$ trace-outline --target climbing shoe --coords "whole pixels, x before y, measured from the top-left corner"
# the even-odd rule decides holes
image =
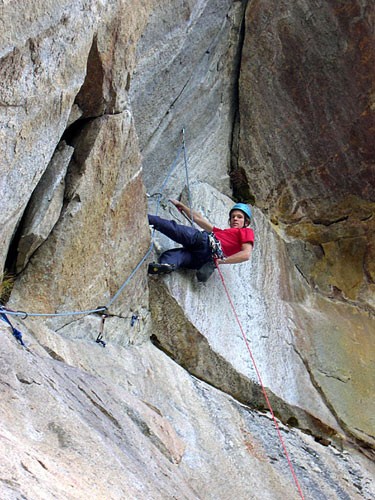
[[[196,275],[198,281],[201,282],[206,282],[210,277],[213,273],[216,267],[214,262],[212,261],[208,261],[210,262],[205,263],[201,268],[197,270]]]
[[[174,271],[175,269],[175,265],[164,263],[150,263],[148,267],[148,273],[154,275],[159,275],[168,274]]]

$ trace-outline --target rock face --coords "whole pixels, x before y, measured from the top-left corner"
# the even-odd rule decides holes
[[[20,297],[28,302],[33,309],[45,313],[55,310],[86,310],[107,304],[126,278],[126,269],[129,275],[148,248],[149,232],[143,220],[133,216],[131,200],[138,200],[138,210],[145,213],[145,206],[136,138],[129,113],[121,113],[114,115],[107,115],[90,122],[75,141],[75,150],[67,181],[65,207],[59,221],[54,230],[15,285],[13,299]],[[132,283],[132,292],[111,310],[111,314],[120,314],[124,310],[146,308],[146,294]],[[51,320],[55,326],[65,324],[66,318]],[[137,278],[144,279],[144,268]],[[36,289],[35,279],[38,275],[39,282]],[[88,292],[82,295],[83,288]]]
[[[370,396],[375,389],[372,375],[373,353],[370,340],[373,323],[369,315],[341,302],[335,303],[310,292],[301,276],[293,266],[283,244],[260,213],[255,209],[255,228],[256,240],[251,262],[240,266],[224,266],[222,273],[259,369],[264,384],[269,390],[273,407],[285,422],[297,422],[301,428],[310,430],[320,437],[345,431],[362,440],[373,443],[374,411]],[[196,376],[229,393],[242,402],[258,407],[265,407],[264,397],[259,388],[259,380],[217,271],[205,286],[196,282],[192,273],[187,271],[186,275],[173,275],[166,280],[167,288],[158,280],[152,280],[151,295],[155,326],[153,332],[160,344],[180,363]],[[198,185],[193,192],[193,199],[212,200],[206,207],[211,220],[220,227],[225,225],[231,202],[207,185]],[[356,410],[358,400],[367,401],[361,413]]]
[[[59,146],[31,197],[26,211],[25,218],[21,223],[20,236],[17,251],[17,259],[16,268],[17,272],[21,272],[27,264],[31,256],[48,237],[59,218],[63,207],[63,203],[65,188],[65,180],[67,169],[74,150],[63,141]]]
[[[28,352],[18,346],[1,324],[1,380],[7,408],[2,413],[0,438],[2,443],[1,480],[2,498],[12,499],[22,495],[34,498],[127,498],[182,498],[187,499],[244,498],[299,498],[269,416],[251,410],[209,385],[194,378],[149,343],[128,348],[110,345],[105,349],[87,340],[69,340],[39,324],[34,324],[33,334],[24,327],[24,337],[30,348]],[[280,432],[286,441],[301,487],[310,497],[320,499],[337,498],[358,499],[375,497],[372,481],[374,466],[356,451],[350,453],[319,445],[312,437],[281,425]]]
[[[40,7],[33,10],[29,16],[20,18],[13,8],[3,6],[5,23],[1,43],[1,88],[2,143],[5,149],[1,159],[1,216],[2,236],[4,242],[1,246],[1,262],[3,266],[10,240],[22,216],[28,200],[43,174],[64,131],[75,96],[83,82],[95,18],[93,12],[87,12],[85,19],[78,13],[86,7],[88,2],[67,2],[52,7],[48,14]],[[64,55],[68,50],[72,54],[68,62]]]
[[[245,172],[257,203],[289,241],[302,240],[306,248],[299,246],[297,264],[309,282],[327,296],[361,304],[365,308],[374,310],[374,249],[372,236],[374,232],[374,135],[375,125],[373,83],[375,75],[375,43],[373,33],[374,14],[370,2],[354,1],[306,2],[301,0],[292,3],[281,1],[275,6],[273,2],[263,1],[250,2],[246,12],[245,34],[240,83],[240,105],[241,115],[238,139],[239,169]]]
[[[208,182],[227,194],[229,193],[230,147],[232,140],[233,121],[237,106],[237,77],[239,66],[240,47],[239,43],[241,26],[245,2],[227,0],[179,1],[156,4],[137,48],[136,66],[129,92],[143,158],[144,178],[147,190],[151,193],[159,190],[162,182],[174,160],[181,141],[181,131],[185,129],[190,178]],[[184,159],[182,154],[178,163],[180,167],[172,177],[172,185],[178,192],[184,185],[183,167]],[[171,191],[167,185],[166,196]]]
[[[38,3],[28,8],[29,15],[19,15],[17,7],[2,6],[4,26],[0,41],[1,67],[0,87],[3,154],[1,160],[1,189],[2,195],[0,204],[2,241],[0,259],[3,267],[9,243],[22,216],[30,196],[48,165],[68,125],[79,115],[87,118],[105,113],[116,113],[126,110],[127,83],[134,58],[134,44],[140,33],[148,9],[136,2],[101,2],[86,0],[76,2],[65,0],[60,2]],[[136,20],[130,15],[118,13],[138,11]]]
[[[373,11],[371,2],[286,2],[210,0],[169,1],[107,0],[60,1],[26,4],[22,10],[2,4],[0,42],[1,190],[1,263],[6,272],[18,272],[7,307],[30,314],[8,317],[23,334],[26,349],[17,343],[8,324],[0,320],[0,383],[2,387],[0,485],[1,498],[216,499],[280,498],[353,499],[375,499],[373,453],[375,437],[373,315],[374,260],[373,233],[373,105],[370,86],[374,75]],[[237,324],[218,270],[206,284],[198,284],[192,271],[181,271],[165,278],[146,278],[146,263],[174,243],[158,234],[151,245],[146,210],[179,219],[166,202],[168,197],[188,196],[194,207],[218,225],[225,227],[233,189],[235,198],[254,203],[255,246],[250,263],[222,267],[222,276],[244,331]],[[265,402],[261,381],[278,420],[279,436]]]

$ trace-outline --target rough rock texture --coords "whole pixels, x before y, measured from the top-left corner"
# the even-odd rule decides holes
[[[62,0],[58,2],[32,2],[21,12],[17,5],[3,5],[0,18],[3,25],[0,41],[0,93],[1,141],[3,145],[3,153],[0,160],[1,180],[0,220],[1,238],[0,262],[3,267],[10,241],[21,218],[30,196],[48,165],[70,119],[72,108],[74,116],[79,116],[75,99],[78,93],[79,106],[83,107],[85,117],[94,116],[103,112],[112,113],[125,110],[127,103],[127,84],[130,69],[134,63],[134,45],[146,17],[147,7],[136,1],[99,2],[95,0]],[[91,83],[83,86],[85,79]]]
[[[27,348],[21,347],[1,320],[0,382],[4,396],[0,406],[0,498],[201,499],[298,498],[298,493],[241,337],[217,275],[199,287],[192,272],[180,272],[165,279],[146,280],[146,265],[137,266],[150,247],[145,191],[158,192],[177,153],[184,127],[187,148],[164,186],[161,213],[171,215],[164,198],[187,193],[184,159],[190,176],[194,207],[222,226],[226,224],[231,182],[237,198],[256,201],[255,215],[256,245],[251,262],[222,269],[277,416],[281,418],[280,429],[306,498],[375,499],[371,458],[374,445],[373,319],[371,315],[374,250],[370,243],[373,203],[370,180],[372,119],[368,90],[372,69],[371,2],[302,2],[270,4],[264,1],[194,0],[181,1],[95,0],[33,2],[20,7],[4,1],[0,8],[0,132],[2,142],[0,220],[2,268],[14,269],[28,217],[45,221],[39,249],[25,248],[27,264],[16,280],[8,307],[45,314],[57,311],[67,315],[19,319],[9,316],[23,333]],[[45,180],[63,142],[73,154],[64,176],[64,168],[47,184],[60,187],[54,218],[45,217],[48,199],[39,204],[29,203],[33,193],[45,192]],[[107,305],[107,314],[71,314]],[[350,63],[357,71],[357,81],[349,70]],[[155,197],[150,199],[150,210],[156,210]],[[321,144],[320,129],[327,132]]]
[[[1,159],[1,222],[2,232],[1,261],[3,265],[9,243],[15,228],[22,215],[29,198],[46,168],[63,133],[75,96],[83,82],[95,18],[95,14],[88,10],[89,2],[71,2],[65,1],[53,6],[51,1],[49,6],[29,6],[30,15],[18,16],[17,9],[3,6],[4,13],[1,17],[5,24],[2,30],[1,51],[1,74],[0,83],[2,135],[1,139],[4,149]],[[71,55],[68,61],[64,55],[69,51]],[[86,15],[79,15],[80,10],[86,10]]]
[[[374,199],[375,116],[373,84],[375,76],[374,10],[372,2],[353,0],[342,2],[334,0],[321,2],[300,0],[294,2],[257,0],[249,3],[246,11],[245,32],[240,82],[240,108],[241,112],[238,143],[239,169],[245,172],[258,206],[265,210],[287,239],[303,241],[305,247],[299,246],[297,264],[310,283],[328,296],[357,303],[374,310]]]
[[[65,189],[65,178],[68,166],[74,150],[63,141],[59,145],[50,163],[33,193],[30,199],[25,215],[25,217],[21,224],[17,255],[16,271],[19,272],[23,270],[32,255],[36,250],[48,237],[54,226],[58,220],[62,209]]]
[[[28,498],[99,499],[105,498],[158,499],[277,498],[284,497],[293,499],[299,497],[274,427],[269,415],[255,412],[193,377],[150,344],[125,349],[112,344],[103,349],[87,339],[69,341],[35,321],[26,320],[34,332],[29,334],[25,324],[23,328],[30,350],[26,351],[16,345],[8,329],[1,326],[1,384],[6,403],[2,408],[0,435],[2,451],[0,492],[3,499],[17,498],[22,494]],[[359,454],[321,446],[312,437],[280,425],[280,430],[306,498],[327,499],[334,498],[351,499],[374,498],[375,493],[372,481],[374,466]]]
[[[137,49],[137,62],[130,89],[130,99],[140,140],[140,146],[143,157],[144,177],[147,191],[151,193],[159,190],[162,180],[160,174],[164,177],[173,163],[181,140],[181,130],[185,131],[190,178],[209,182],[228,194],[229,190],[230,149],[234,116],[237,102],[237,77],[239,64],[241,27],[245,1],[215,0],[187,1],[177,0],[172,2],[162,2],[155,6]],[[173,182],[165,189],[167,195],[171,192],[170,185],[178,190],[184,186],[184,158],[181,153],[178,164],[179,168],[172,177]]]
[[[375,407],[371,395],[375,390],[373,371],[374,352],[371,343],[372,320],[369,315],[344,304],[332,302],[310,292],[301,276],[293,267],[282,243],[261,214],[255,210],[255,228],[256,240],[251,263],[221,267],[223,277],[249,343],[264,384],[269,389],[272,406],[285,422],[296,423],[302,428],[324,437],[341,433],[340,424],[352,435],[374,444],[373,437]],[[153,279],[151,301],[155,325],[153,331],[160,345],[192,373],[231,394],[239,400],[257,407],[265,407],[265,401],[259,387],[259,381],[217,270],[206,285],[196,282],[193,272],[187,271],[166,277],[167,289],[160,279]],[[225,214],[229,211],[232,202],[209,186],[199,184],[193,188],[193,199],[205,200],[204,205],[211,220],[220,227],[225,226]],[[363,401],[363,408],[358,412],[358,401]]]
[[[144,254],[148,244],[148,229],[141,218],[134,218],[130,212],[131,200],[137,200],[140,209],[144,200],[136,139],[129,114],[122,113],[96,119],[88,124],[76,141],[74,157],[67,183],[65,210],[50,237],[40,249],[15,286],[12,298],[15,302],[20,295],[34,311],[48,313],[57,310],[86,310],[102,306],[108,302]],[[130,309],[147,307],[144,287],[137,286],[133,281],[125,297],[111,309],[111,313],[119,314]],[[67,322],[66,317],[49,320],[57,327]],[[143,270],[137,280],[145,279]]]

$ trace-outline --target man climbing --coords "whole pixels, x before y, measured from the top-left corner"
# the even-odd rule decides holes
[[[201,227],[203,231],[152,215],[148,216],[150,225],[183,247],[168,250],[161,254],[159,262],[149,264],[148,270],[149,274],[167,274],[179,268],[197,269],[197,280],[204,282],[210,277],[217,265],[242,263],[250,259],[254,242],[254,232],[249,226],[251,219],[251,211],[248,205],[241,203],[235,204],[229,212],[229,229],[220,229],[214,226],[200,214],[191,210],[178,200],[169,200],[175,205],[177,209]]]

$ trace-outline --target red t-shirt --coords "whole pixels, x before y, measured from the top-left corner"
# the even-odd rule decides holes
[[[242,245],[245,243],[249,243],[254,244],[254,233],[252,229],[247,227],[243,228],[236,228],[220,229],[214,226],[213,232],[216,237],[220,242],[224,253],[226,257],[230,256],[237,253],[242,250]]]

